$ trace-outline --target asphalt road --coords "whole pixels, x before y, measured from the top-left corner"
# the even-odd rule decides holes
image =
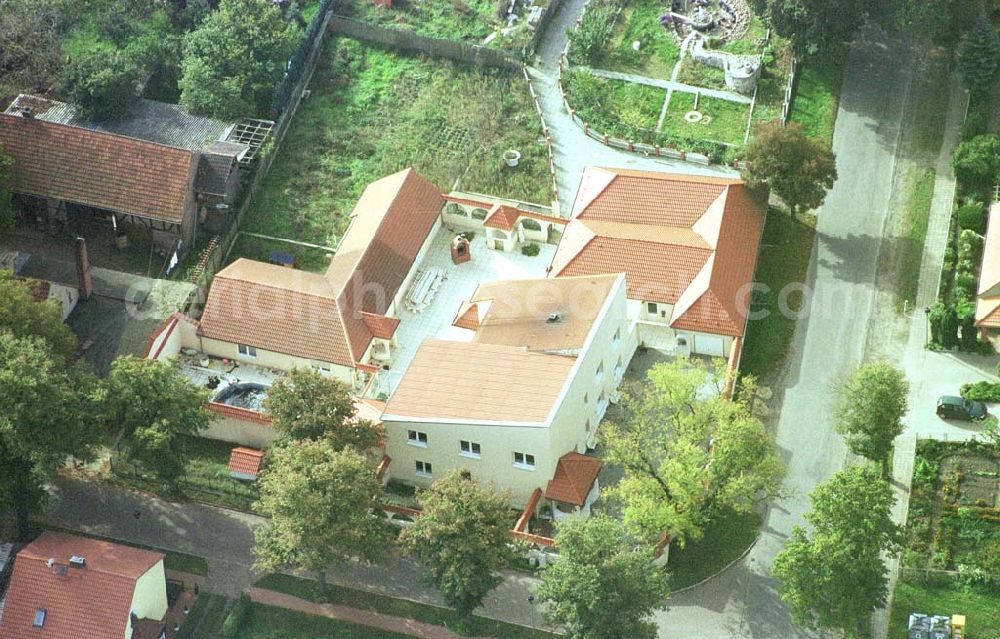
[[[795,627],[777,593],[777,582],[769,576],[771,563],[795,524],[802,524],[810,490],[843,467],[847,453],[841,437],[833,432],[831,414],[832,384],[861,362],[874,298],[876,265],[887,217],[901,121],[909,82],[906,49],[873,32],[867,32],[853,48],[847,65],[833,144],[839,177],[818,214],[817,231],[806,287],[811,292],[806,310],[798,325],[778,399],[781,406],[776,439],[789,469],[784,487],[787,496],[771,505],[760,540],[744,562],[702,587],[670,599],[667,610],[657,614],[661,638],[716,637],[792,638],[818,636]]]

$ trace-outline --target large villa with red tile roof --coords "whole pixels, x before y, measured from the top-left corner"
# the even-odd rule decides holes
[[[587,511],[597,495],[597,465],[587,463],[585,453],[594,446],[597,429],[636,348],[641,345],[682,356],[690,354],[726,358],[737,367],[764,216],[740,180],[588,168],[569,220],[546,208],[474,194],[442,193],[411,168],[370,183],[356,204],[350,226],[322,274],[239,258],[216,275],[200,319],[174,315],[149,340],[147,356],[155,359],[180,356],[191,379],[216,390],[210,407],[221,416],[205,435],[247,446],[265,447],[275,435],[260,405],[269,385],[286,370],[309,367],[352,387],[361,410],[384,427],[384,465],[379,476],[422,486],[458,466],[513,492],[515,506],[550,504],[555,515]]]

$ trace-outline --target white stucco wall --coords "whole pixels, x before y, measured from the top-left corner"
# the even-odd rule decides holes
[[[385,416],[386,452],[392,459],[389,477],[419,486],[428,486],[434,479],[457,467],[468,469],[477,480],[494,482],[498,488],[511,490],[514,498],[511,505],[522,507],[536,488],[544,488],[553,475],[560,456],[571,451],[584,452],[589,438],[595,430],[619,381],[615,375],[616,364],[621,359],[623,372],[638,345],[635,332],[629,330],[625,293],[625,281],[622,275],[617,281],[601,314],[595,321],[559,398],[553,407],[547,426],[530,426],[509,424],[417,423]],[[531,470],[514,467],[513,452],[535,455],[535,468]],[[480,443],[481,458],[473,459],[460,454],[460,440]],[[426,447],[408,443],[407,430],[427,433],[428,439]],[[414,464],[418,460],[432,463],[433,478],[419,477]],[[513,395],[510,400],[513,411],[519,398]],[[600,377],[595,372],[602,362],[604,371]],[[599,401],[603,391],[604,402]]]
[[[223,358],[263,367],[285,371],[289,371],[295,368],[308,369],[313,368],[313,360],[286,354],[265,350],[252,344],[256,349],[257,357],[244,356],[239,353],[237,344],[209,338],[201,337],[199,350],[213,357]],[[324,373],[350,385],[354,384],[356,370],[353,368],[325,362],[330,367],[330,371]]]
[[[159,620],[163,619],[167,611],[166,582],[164,564],[162,559],[137,580],[133,594],[130,610],[140,619],[152,619]],[[131,639],[133,630],[130,618],[126,622],[125,639]]]
[[[551,477],[558,454],[553,457],[550,445],[550,429],[546,427],[530,426],[428,423],[415,423],[385,420],[384,425],[386,436],[386,452],[392,460],[388,473],[389,477],[418,486],[426,487],[455,468],[468,469],[476,480],[486,482],[493,481],[498,488],[512,490],[512,506],[521,508],[536,488],[543,488]],[[514,452],[533,454],[537,463],[533,471],[515,467],[513,461]],[[482,456],[478,459],[463,456],[460,451],[460,440],[479,443]],[[414,430],[428,434],[426,447],[409,444],[407,430]],[[416,475],[415,465],[416,460],[432,463],[432,479]],[[511,397],[512,405],[517,401],[517,397]]]

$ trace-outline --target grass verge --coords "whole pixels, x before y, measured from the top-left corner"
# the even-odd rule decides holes
[[[331,38],[320,60],[311,85],[311,97],[301,105],[271,169],[244,220],[242,230],[334,247],[346,228],[355,203],[368,183],[411,166],[447,193],[461,176],[461,188],[543,204],[552,201],[547,149],[526,83],[520,75],[493,70],[472,68],[438,60],[404,55],[344,38]],[[312,249],[290,245],[280,247],[296,255],[302,267],[320,270],[326,263]],[[233,256],[258,257],[267,248],[242,240]],[[501,154],[508,148],[521,151],[521,161],[516,169],[505,169]]]
[[[239,635],[240,639],[316,639],[320,638],[341,639],[405,639],[411,636],[386,631],[319,616],[309,615],[281,608],[253,603],[251,607],[251,611]]]
[[[228,600],[224,596],[207,593],[200,593],[197,598],[175,639],[201,639],[215,636],[221,628],[226,616],[226,611]]]
[[[667,566],[670,576],[670,589],[677,590],[694,585],[707,578],[714,575],[740,556],[756,540],[762,519],[758,513],[741,514],[731,511],[726,511],[716,516],[705,529],[702,539],[688,542],[683,548],[671,546]]]
[[[908,635],[907,625],[909,614],[916,613],[944,615],[959,614],[966,614],[967,623],[966,636],[984,638],[1000,636],[1000,588],[966,585],[955,582],[939,584],[923,584],[901,579],[896,586],[889,622],[888,639],[906,639]]]
[[[915,302],[919,283],[920,269],[928,224],[935,179],[935,171],[913,168],[907,173],[904,184],[906,196],[900,226],[899,245],[899,267],[895,274],[896,308],[900,311],[907,302],[912,306]]]
[[[600,65],[608,69],[660,79],[669,79],[679,56],[679,46],[673,35],[660,26],[658,18],[663,12],[663,3],[659,0],[635,0],[623,8],[602,53]],[[635,41],[641,42],[638,52],[632,47]]]
[[[802,294],[786,287],[805,284],[813,243],[815,222],[813,218],[793,219],[786,213],[771,208],[767,216],[754,280],[761,285],[751,299],[751,309],[754,313],[748,323],[745,346],[741,362],[741,373],[766,378],[777,370],[793,338],[796,320],[781,311],[781,301],[792,310],[798,310],[803,300]]]
[[[255,585],[260,588],[286,593],[313,602],[338,604],[364,610],[368,610],[446,627],[457,632],[459,628],[466,634],[482,637],[521,639],[553,639],[555,635],[525,627],[476,616],[467,622],[454,610],[344,587],[338,585],[328,584],[324,593],[319,592],[317,582],[284,574],[271,574],[261,578]]]
[[[839,92],[843,73],[843,58],[835,58],[822,61],[810,60],[799,65],[797,83],[791,109],[790,119],[802,124],[808,137],[824,139],[831,145],[837,112]]]

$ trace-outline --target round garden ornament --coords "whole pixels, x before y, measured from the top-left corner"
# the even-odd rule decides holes
[[[521,155],[519,151],[511,149],[504,152],[503,154],[503,158],[508,167],[515,167],[518,165]]]
[[[702,113],[696,110],[688,111],[684,116],[684,120],[689,123],[697,123],[701,121],[704,117]]]

